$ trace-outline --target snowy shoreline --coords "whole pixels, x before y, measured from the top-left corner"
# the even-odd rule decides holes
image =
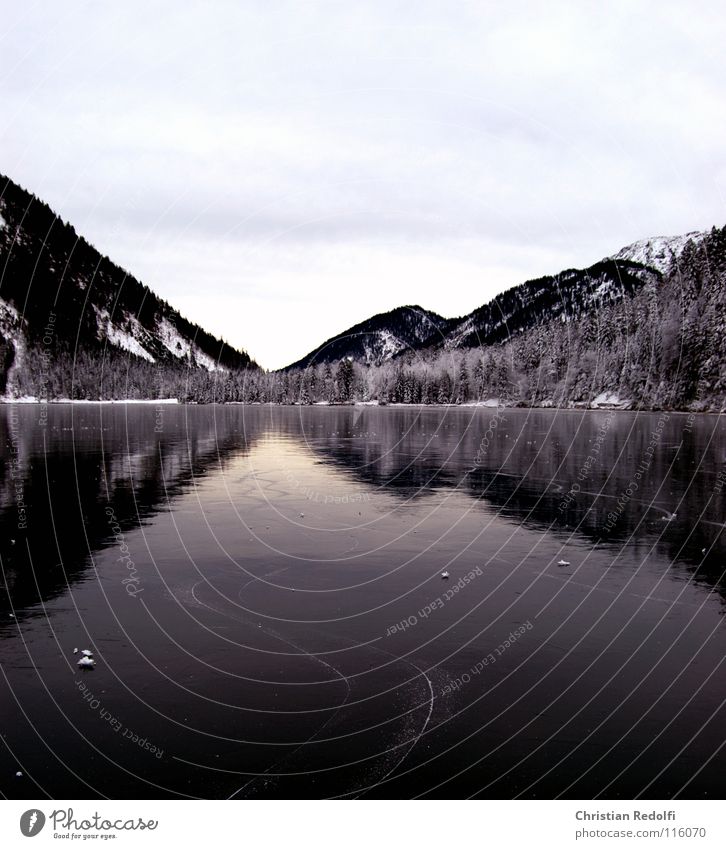
[[[0,404],[11,405],[29,404],[46,405],[60,405],[64,404],[77,405],[86,405],[90,404],[95,405],[132,404],[155,405],[180,405],[179,400],[175,398],[171,399],[123,399],[103,400],[81,399],[41,399],[31,396],[24,396],[19,398],[0,398]]]
[[[363,407],[368,408],[372,407],[404,409],[422,409],[549,410],[556,412],[615,412],[644,413],[665,412],[669,414],[688,415],[723,415],[726,411],[714,409],[699,410],[664,408],[636,408],[630,402],[617,404],[605,402],[597,403],[597,399],[590,403],[584,402],[574,402],[567,406],[558,407],[549,403],[528,405],[520,404],[499,404],[497,399],[457,404],[416,404],[392,402],[365,401],[345,403],[318,402],[310,404],[267,402],[200,402],[194,401],[182,402],[175,398],[153,399],[116,399],[112,400],[66,399],[41,400],[28,396],[20,398],[0,398],[0,405],[36,405],[40,406],[83,405],[96,405],[100,406],[115,405],[129,406],[133,405],[156,406],[162,405],[181,406],[212,406],[341,408],[350,407],[359,408]]]

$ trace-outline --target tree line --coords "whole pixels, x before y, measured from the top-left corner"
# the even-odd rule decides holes
[[[413,351],[377,366],[365,366],[346,358],[337,362],[272,372],[253,367],[210,371],[168,361],[150,363],[115,349],[73,351],[60,345],[51,351],[30,343],[13,369],[13,394],[39,397],[99,400],[127,398],[178,398],[181,402],[220,403],[329,404],[372,401],[408,404],[464,404],[494,398],[524,405],[559,406],[586,404],[604,392],[627,399],[637,408],[722,409],[726,396],[726,228],[714,230],[699,244],[690,243],[664,280],[653,280],[631,295],[618,298],[606,293],[586,315],[569,319],[543,317],[540,323],[497,344],[466,349]]]

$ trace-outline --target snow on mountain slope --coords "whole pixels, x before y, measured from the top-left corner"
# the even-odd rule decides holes
[[[442,346],[449,349],[495,343],[556,317],[566,321],[579,317],[607,302],[631,295],[647,284],[656,284],[682,252],[689,241],[700,243],[707,234],[699,231],[693,231],[679,236],[644,239],[622,248],[615,254],[585,269],[570,269],[557,274],[526,282],[503,293],[470,314],[448,324],[448,329]]]
[[[149,335],[132,316],[124,316],[123,323],[124,327],[112,321],[107,311],[92,305],[97,319],[98,339],[153,363],[155,359],[146,349],[139,338]]]
[[[654,268],[663,274],[667,272],[672,262],[678,259],[688,241],[701,242],[705,237],[707,233],[699,231],[692,231],[682,235],[666,237],[654,237],[637,241],[623,248],[613,255],[612,259],[619,260],[627,260]]]
[[[163,347],[165,353],[194,367],[202,368],[210,372],[227,372],[228,369],[220,365],[197,345],[179,331],[174,323],[166,317],[157,320],[153,328],[144,327],[135,316],[125,312],[115,316],[113,321],[107,310],[92,305],[96,316],[99,341],[115,347],[153,363],[158,360],[150,351],[159,351],[159,345]]]
[[[189,356],[192,348],[190,341],[181,336],[174,325],[168,319],[163,318],[159,324],[158,330],[161,341],[165,348],[174,356],[178,358],[185,358]]]
[[[394,356],[406,347],[405,343],[399,338],[388,330],[381,330],[374,333],[367,339],[363,342],[364,352],[364,360],[367,364],[384,361]]]
[[[379,365],[405,351],[418,349],[432,336],[439,338],[447,323],[441,316],[415,305],[401,307],[372,317],[333,337],[287,368],[298,368],[325,363],[333,363],[345,358],[349,358],[366,365]]]
[[[171,355],[179,359],[190,361],[197,366],[211,372],[218,371],[228,371],[224,367],[219,365],[214,359],[204,352],[190,340],[181,334],[173,322],[164,317],[157,323],[156,332],[162,344]]]
[[[0,297],[0,354],[6,365],[5,371],[0,370],[0,396],[4,398],[15,371],[22,367],[25,353],[25,340],[24,335],[25,325],[16,308],[4,299]]]
[[[659,276],[655,270],[642,267],[625,258],[618,263],[608,258],[585,269],[571,269],[524,283],[504,292],[468,315],[448,323],[447,331],[442,340],[432,340],[428,347],[442,347],[447,350],[499,343],[555,318],[566,322],[583,315],[605,302],[618,299],[634,292],[649,282],[656,282]]]
[[[27,351],[38,352],[49,346],[42,340],[50,333],[53,351],[115,356],[115,351],[156,365],[158,375],[177,366],[211,372],[256,368],[255,364],[244,351],[235,350],[177,312],[132,275],[101,254],[39,199],[0,174],[0,265],[3,270],[0,286],[0,352],[6,359],[0,363],[0,388],[21,340]]]
[[[0,328],[6,330],[14,329],[18,327],[20,323],[20,318],[17,309],[2,298],[0,298]]]

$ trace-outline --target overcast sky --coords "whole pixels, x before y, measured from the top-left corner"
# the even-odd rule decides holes
[[[617,2],[352,2],[250,2],[29,2],[4,5],[0,22],[1,170],[45,200],[89,240],[199,324],[250,352],[264,367],[279,367],[301,356],[324,339],[377,312],[414,302],[448,316],[464,314],[526,278],[590,263],[637,239],[726,224],[726,166],[726,20],[719,3]]]

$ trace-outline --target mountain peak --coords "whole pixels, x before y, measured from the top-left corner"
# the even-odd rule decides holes
[[[692,231],[681,235],[653,237],[637,241],[620,249],[612,258],[616,260],[626,260],[653,268],[663,274],[668,271],[673,261],[678,259],[689,240],[697,244],[708,234],[704,231]]]
[[[367,365],[377,365],[409,349],[418,349],[433,337],[440,335],[449,322],[440,315],[416,305],[407,305],[377,314],[330,339],[287,368],[303,368],[323,363],[332,363],[349,357]]]
[[[350,358],[367,366],[376,365],[410,351],[441,348],[449,350],[497,344],[555,318],[567,323],[601,304],[632,295],[646,284],[658,282],[690,242],[700,243],[708,233],[692,231],[678,236],[656,237],[640,240],[620,249],[617,253],[583,269],[567,269],[555,274],[527,281],[504,292],[461,318],[447,319],[417,305],[408,305],[375,315],[328,340],[288,368],[293,369]]]

